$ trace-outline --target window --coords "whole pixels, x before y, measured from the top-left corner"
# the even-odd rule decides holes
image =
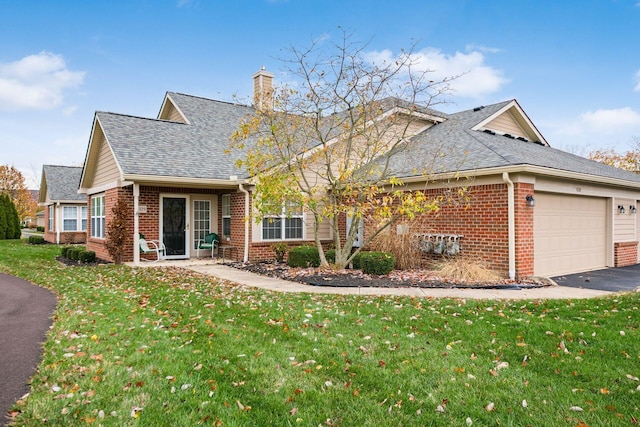
[[[86,206],[82,206],[80,210],[81,212],[81,220],[80,218],[81,226],[81,231],[86,231],[87,227],[87,208]]]
[[[226,237],[231,236],[231,197],[228,193],[222,196],[222,235]]]
[[[104,194],[99,196],[95,196],[91,198],[91,237],[100,238],[105,238],[105,198]]]
[[[210,218],[211,212],[210,206],[211,202],[208,200],[195,200],[193,209],[194,213],[194,248],[196,248],[199,240],[204,240],[205,236],[210,233]]]
[[[63,226],[63,231],[77,231],[78,221],[78,210],[76,206],[63,206],[62,210],[63,216],[62,214]]]
[[[275,240],[286,239],[303,239],[303,214],[301,206],[295,203],[287,202],[279,215],[272,215],[264,218],[262,224],[262,236],[263,240]]]
[[[49,205],[48,214],[49,212],[48,223],[48,230],[50,231],[54,231],[54,205]]]

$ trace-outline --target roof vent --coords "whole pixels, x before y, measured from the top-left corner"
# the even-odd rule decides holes
[[[515,139],[515,137],[513,135],[506,133],[502,135],[508,138]]]
[[[480,106],[475,108],[474,107],[473,111],[476,112],[481,110],[485,108],[484,106]]]
[[[495,132],[494,132],[489,129],[484,129],[484,132],[492,135],[495,135]]]

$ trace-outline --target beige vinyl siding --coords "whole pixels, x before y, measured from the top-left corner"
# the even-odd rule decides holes
[[[99,152],[92,186],[99,186],[105,184],[110,183],[119,179],[119,171],[113,155],[103,134],[101,133],[95,137],[99,138],[94,142],[97,142],[99,146]]]
[[[186,120],[176,107],[171,103],[168,99],[162,111],[159,116],[160,119],[165,120],[171,121],[175,122],[186,123]]]
[[[499,133],[504,133],[512,135],[517,137],[519,136],[528,138],[527,134],[524,130],[509,111],[507,111],[494,119],[485,126],[485,128],[495,131]]]
[[[305,225],[306,229],[305,232],[307,241],[314,239],[314,235],[315,219],[312,213],[308,212],[305,212]],[[332,234],[330,225],[329,220],[322,220],[319,225],[318,234],[320,239],[323,240],[332,239]]]
[[[630,199],[623,199],[615,198],[613,205],[614,242],[627,242],[636,240],[636,218],[637,214],[632,214],[631,211],[630,206],[635,206],[635,201]],[[618,212],[618,205],[623,206],[626,212],[622,214]]]

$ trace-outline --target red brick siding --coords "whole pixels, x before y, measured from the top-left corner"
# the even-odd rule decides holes
[[[462,235],[460,255],[481,260],[491,269],[506,277],[509,272],[508,219],[508,190],[506,184],[476,185],[469,188],[469,200],[467,204],[445,204],[438,211],[420,215],[412,224],[410,233],[452,234]],[[526,194],[533,194],[533,184],[514,184],[515,208],[516,272],[517,278],[533,275],[533,208],[526,205]],[[434,198],[440,195],[443,190],[427,190],[429,198]],[[373,224],[365,224],[365,235],[371,233]],[[441,255],[425,254],[424,259],[438,259]]]
[[[80,232],[76,231],[73,232],[69,231],[60,231],[60,244],[81,244],[86,242],[86,233],[81,231]],[[46,206],[44,210],[45,216],[45,229],[44,238],[46,242],[57,244],[57,232],[49,230],[49,206]],[[55,217],[53,223],[56,224],[57,220]],[[54,207],[54,216],[57,211]]]
[[[638,242],[616,242],[614,245],[614,267],[620,267],[638,264],[637,263],[638,253]]]

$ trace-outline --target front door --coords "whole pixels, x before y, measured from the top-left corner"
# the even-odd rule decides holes
[[[167,249],[166,258],[171,259],[181,259],[189,257],[188,244],[188,232],[189,224],[187,220],[188,216],[188,205],[186,196],[162,196],[161,231],[162,240]]]

